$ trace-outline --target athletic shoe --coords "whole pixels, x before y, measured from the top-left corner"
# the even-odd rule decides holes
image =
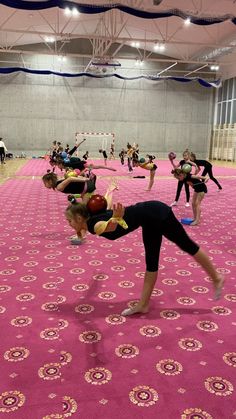
[[[170,207],[177,206],[177,201],[174,201],[170,206]]]
[[[185,207],[190,207],[190,206],[189,202],[186,202]]]

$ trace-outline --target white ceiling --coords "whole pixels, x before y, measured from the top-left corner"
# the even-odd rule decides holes
[[[209,67],[202,66],[215,62],[220,65],[219,74],[236,75],[236,67],[234,72],[236,57],[236,26],[230,20],[209,26],[185,25],[184,20],[178,17],[173,17],[153,20],[139,18],[114,10],[101,14],[80,14],[76,17],[67,17],[63,10],[56,8],[38,11],[19,10],[6,7],[0,4],[0,52],[4,54],[4,60],[13,53],[29,56],[31,54],[43,54],[87,57],[88,61],[92,58],[97,57],[118,60],[129,58],[134,60],[138,58],[145,61],[155,61],[166,60],[166,68],[176,61],[184,63],[194,71],[201,67],[201,71],[210,72]],[[154,6],[155,0],[125,0],[124,5],[150,11],[170,10],[177,7],[188,14],[202,16],[222,16],[228,14],[236,16],[236,0],[177,0],[162,0],[158,6]],[[166,50],[157,54],[154,50],[155,42],[163,42]],[[78,3],[93,4],[108,4],[107,0],[86,0]],[[48,36],[53,36],[56,42],[50,43],[45,41]],[[131,42],[139,42],[139,48],[131,47]],[[117,2],[109,1],[110,4]]]

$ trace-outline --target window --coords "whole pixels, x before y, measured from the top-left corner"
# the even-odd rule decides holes
[[[221,86],[218,90],[218,102],[221,102],[222,100],[222,88]]]
[[[222,104],[220,103],[218,103],[217,108],[217,119],[216,123],[218,126],[221,122],[220,123],[221,119],[221,110]]]
[[[223,84],[223,93],[222,100],[227,100],[227,96],[228,84],[228,80],[225,80]]]
[[[227,106],[226,119],[226,123],[229,124],[230,124],[231,120],[230,122],[231,114],[231,103],[233,102],[229,101],[228,100]]]
[[[228,91],[228,99],[232,99],[233,97],[233,92],[234,94],[233,90],[234,80],[232,77],[230,80],[229,78]]]
[[[231,123],[236,123],[236,100],[233,100],[232,103],[233,107],[232,114],[232,119]]]
[[[225,124],[226,122],[226,102],[223,102],[222,105],[222,113],[221,120],[221,124]]]

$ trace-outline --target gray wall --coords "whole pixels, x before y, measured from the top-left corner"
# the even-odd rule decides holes
[[[45,153],[54,139],[73,145],[76,131],[115,132],[116,149],[120,150],[127,142],[139,144],[141,152],[157,152],[159,157],[165,157],[169,151],[173,150],[179,154],[187,147],[195,151],[199,157],[207,157],[212,121],[213,89],[201,87],[197,82],[185,83],[170,81],[162,81],[156,82],[144,80],[134,81],[123,81],[113,78],[106,79],[74,78],[64,78],[56,76],[43,76],[15,73],[11,75],[0,75],[0,134],[4,139],[9,150],[25,151],[34,155]],[[133,74],[137,74],[139,70],[132,70]],[[97,149],[101,144],[101,139],[99,139]],[[69,67],[61,71],[70,71]],[[88,142],[84,149],[89,147]],[[132,75],[129,71],[128,77]]]

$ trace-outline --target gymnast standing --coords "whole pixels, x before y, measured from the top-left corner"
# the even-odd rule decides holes
[[[150,173],[149,183],[147,188],[146,191],[150,191],[151,190],[154,183],[155,174],[156,172],[157,166],[155,163],[151,162],[145,160],[145,158],[140,158],[139,160],[135,159],[133,159],[133,166],[136,167],[141,167],[141,168],[149,171]]]
[[[189,225],[193,226],[197,226],[200,222],[201,212],[201,203],[204,197],[207,192],[207,188],[205,183],[209,178],[205,176],[192,175],[189,173],[185,173],[184,170],[176,168],[171,172],[177,180],[186,183],[194,189],[194,192],[192,200],[192,206],[194,219],[192,223]]]
[[[222,190],[222,187],[217,180],[213,175],[212,166],[212,164],[206,160],[201,160],[197,159],[195,154],[191,152],[190,155],[190,160],[196,164],[199,168],[202,167],[204,167],[204,169],[202,173],[202,176],[204,176],[208,175],[211,180],[217,185],[219,190]],[[200,172],[200,169],[199,170]]]
[[[105,149],[99,149],[99,154],[100,152],[103,156],[104,162],[105,167],[107,164],[107,160],[108,158],[107,153]]]
[[[187,183],[180,180],[178,182],[176,194],[174,202],[171,205],[171,207],[176,206],[178,206],[177,205],[183,185],[185,186],[186,199],[186,203],[185,206],[188,207],[190,206],[189,202],[190,198],[190,192],[188,183]],[[198,170],[197,165],[193,162],[190,161],[190,153],[188,149],[186,149],[183,153],[183,159],[177,164],[174,163],[173,159],[170,160],[171,163],[174,169],[178,168],[182,168],[184,164],[188,164],[192,165],[195,169],[195,174],[197,174]]]
[[[195,260],[207,273],[212,280],[216,300],[221,296],[221,292],[224,282],[224,278],[216,270],[206,253],[189,237],[181,224],[176,218],[170,207],[163,203],[158,201],[148,201],[139,203],[126,207],[119,203],[113,206],[113,210],[104,210],[103,212],[93,215],[89,212],[87,206],[82,203],[71,204],[66,210],[66,217],[71,227],[75,229],[78,235],[84,230],[104,237],[110,240],[115,240],[141,227],[144,247],[145,251],[146,269],[143,287],[140,299],[138,303],[135,307],[126,309],[122,312],[122,316],[127,316],[137,313],[147,313],[149,310],[149,303],[157,278],[160,249],[163,236],[177,245],[182,250],[193,256]]]

